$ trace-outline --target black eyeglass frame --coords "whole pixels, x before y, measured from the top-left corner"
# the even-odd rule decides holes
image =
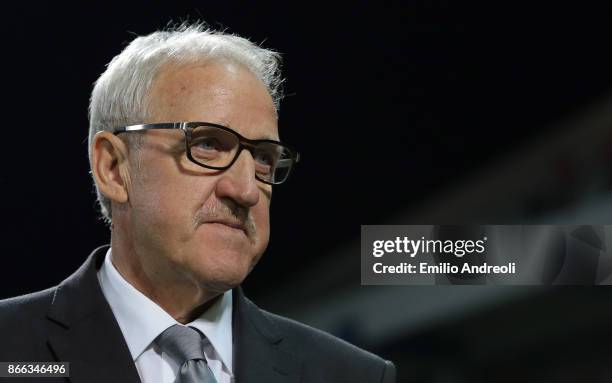
[[[179,129],[183,131],[185,135],[185,148],[188,159],[196,164],[205,168],[216,170],[225,170],[230,168],[236,161],[243,149],[255,148],[260,143],[270,143],[275,144],[287,149],[289,152],[292,163],[283,180],[279,182],[266,181],[255,174],[256,179],[266,184],[273,185],[281,184],[288,179],[294,164],[299,162],[300,154],[293,148],[279,141],[267,139],[248,139],[232,129],[222,125],[206,122],[175,122],[171,123],[163,123],[141,124],[125,126],[116,128],[113,132],[114,135],[127,132],[140,131],[152,129]],[[232,134],[238,138],[238,148],[234,157],[230,163],[226,166],[220,167],[202,164],[191,156],[190,143],[192,138],[191,133],[193,129],[201,126],[206,126],[220,129]]]

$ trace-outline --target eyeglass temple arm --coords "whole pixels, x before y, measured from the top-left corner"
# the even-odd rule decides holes
[[[117,134],[125,132],[138,131],[152,129],[182,129],[186,123],[156,123],[154,124],[140,124],[121,127],[117,128],[112,134]]]

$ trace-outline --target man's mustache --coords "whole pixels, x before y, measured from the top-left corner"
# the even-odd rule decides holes
[[[228,221],[240,225],[250,239],[254,239],[256,232],[256,227],[249,208],[237,204],[230,200],[224,200],[224,201],[203,206],[197,213],[195,219],[195,227],[207,222],[222,221]]]

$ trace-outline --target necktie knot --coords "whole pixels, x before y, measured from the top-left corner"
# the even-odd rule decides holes
[[[206,361],[203,350],[203,335],[197,330],[191,327],[176,324],[170,327],[157,337],[156,342],[166,354],[180,365],[176,378],[175,383],[217,383],[211,370]]]
[[[192,360],[206,360],[203,351],[203,342],[201,333],[197,330],[191,327],[183,326],[177,324],[166,329],[163,333],[159,335],[156,341],[163,351],[169,355],[172,359],[176,361],[181,365],[187,361]]]

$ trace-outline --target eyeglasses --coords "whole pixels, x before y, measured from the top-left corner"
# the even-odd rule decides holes
[[[154,129],[181,129],[185,135],[186,153],[189,160],[196,164],[208,169],[223,170],[230,168],[244,149],[249,150],[255,161],[255,175],[256,179],[266,184],[274,185],[283,183],[287,179],[294,164],[298,162],[300,157],[297,151],[278,141],[266,139],[251,140],[244,137],[230,128],[217,124],[205,122],[178,122],[174,123],[162,123],[133,125],[117,128],[114,132],[115,136],[121,133]]]

